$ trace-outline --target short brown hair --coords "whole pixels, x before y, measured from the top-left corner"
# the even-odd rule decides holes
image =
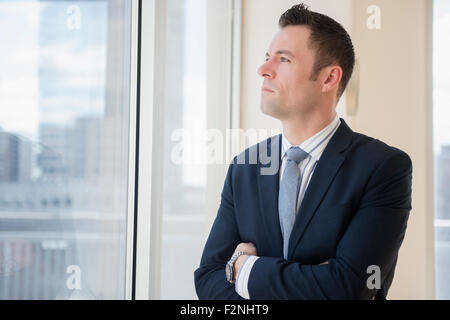
[[[281,15],[279,22],[279,26],[283,28],[290,25],[303,25],[308,26],[311,32],[309,43],[310,47],[315,49],[316,53],[313,71],[311,75],[311,80],[316,80],[319,73],[322,69],[336,63],[342,68],[343,72],[341,82],[339,86],[337,94],[338,98],[342,95],[349,81],[352,74],[355,62],[355,54],[353,45],[350,37],[342,25],[331,18],[325,15],[316,12],[310,11],[306,5],[302,4],[298,4],[289,9]]]

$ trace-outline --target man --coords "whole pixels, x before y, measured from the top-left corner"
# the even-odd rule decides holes
[[[340,24],[325,15],[313,12],[303,5],[296,5],[282,15],[279,22],[280,28],[267,51],[265,63],[257,71],[265,79],[262,87],[261,108],[264,113],[282,121],[282,134],[268,139],[246,150],[234,159],[228,170],[217,215],[203,253],[200,266],[195,272],[195,284],[198,297],[204,299],[384,299],[392,282],[399,249],[403,240],[411,207],[412,163],[407,154],[380,141],[352,131],[336,113],[336,105],[348,82],[354,66],[354,51],[350,37]],[[243,163],[255,156],[258,160],[253,163]]]

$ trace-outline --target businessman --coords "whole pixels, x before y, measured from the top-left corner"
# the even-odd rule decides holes
[[[385,299],[393,279],[399,249],[404,238],[411,206],[412,163],[407,154],[376,139],[352,131],[343,119],[336,114],[336,106],[352,74],[355,56],[351,39],[342,26],[327,16],[311,11],[301,3],[286,11],[279,19],[279,28],[257,73],[264,79],[261,92],[261,109],[263,113],[280,120],[282,124],[282,133],[249,148],[234,158],[229,167],[221,196],[221,203],[203,252],[200,264],[194,275],[197,294],[200,299]],[[378,277],[378,284],[370,279],[371,275]]]

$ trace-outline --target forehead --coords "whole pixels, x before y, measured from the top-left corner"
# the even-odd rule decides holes
[[[312,54],[312,51],[309,47],[309,43],[310,29],[306,26],[288,26],[280,29],[273,39],[270,45],[268,53],[271,55],[275,53],[280,50],[287,50],[291,51],[295,55],[302,55]]]

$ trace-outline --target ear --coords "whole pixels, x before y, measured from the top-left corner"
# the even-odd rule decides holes
[[[323,77],[322,86],[321,90],[323,93],[331,91],[335,89],[337,90],[340,82],[342,78],[342,74],[343,72],[341,67],[339,66],[330,66],[325,68],[324,67],[323,73],[324,71]]]

